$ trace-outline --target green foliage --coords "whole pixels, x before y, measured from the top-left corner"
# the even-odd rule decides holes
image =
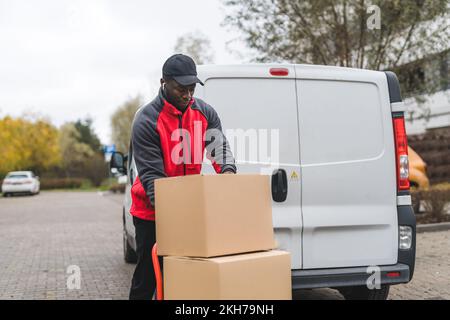
[[[183,35],[178,38],[174,50],[175,52],[185,54],[191,57],[198,64],[208,64],[213,63],[214,59],[214,54],[212,50],[210,41],[207,36],[202,33],[198,31],[194,31],[196,32],[187,33]]]
[[[95,133],[92,126],[93,122],[91,118],[87,118],[83,120],[80,119],[75,122],[74,125],[79,134],[77,137],[78,142],[86,144],[91,148],[94,152],[99,153],[101,152],[101,143],[98,137]]]
[[[126,189],[126,185],[124,184],[114,183],[116,184],[111,185],[108,190],[114,193],[125,193]]]
[[[416,213],[421,203],[423,207],[425,212],[425,213],[417,215],[417,219],[418,223],[434,223],[445,222],[450,221],[450,216],[447,212],[450,208],[447,207],[450,205],[450,183],[443,183],[432,186],[426,190],[411,190],[412,199],[414,204]]]
[[[272,61],[298,63],[307,63],[344,66],[380,70],[396,68],[405,59],[412,61],[431,53],[436,53],[445,49],[450,41],[448,20],[449,12],[448,0],[422,0],[418,1],[404,0],[301,0],[297,1],[285,0],[223,0],[229,11],[225,20],[225,24],[236,27],[242,31],[245,40],[249,47],[257,52],[256,61]],[[367,20],[374,15],[369,9],[372,4],[380,7],[381,19],[381,29],[368,29]]]
[[[47,178],[88,178],[91,185],[98,186],[108,175],[108,168],[100,149],[101,144],[92,127],[92,120],[79,120],[74,123],[67,123],[58,130],[46,119],[34,115],[18,118],[14,118],[7,116],[0,120],[0,179],[10,171],[31,170],[43,177],[43,189],[47,188]],[[83,187],[82,183],[77,185],[77,180],[50,180],[49,184],[62,187]]]
[[[129,99],[118,107],[111,117],[112,136],[113,142],[116,146],[117,151],[120,151],[124,153],[128,152],[131,135],[131,128],[135,113],[138,109],[142,103],[142,98],[138,94],[137,96]]]
[[[450,59],[449,45],[450,41],[450,4],[448,0],[278,0],[222,0],[228,10],[224,23],[241,31],[243,40],[254,53],[254,62],[278,62],[332,65],[377,70],[392,70],[399,76],[403,97],[413,97],[418,106],[414,113],[414,118],[429,120],[430,108],[426,103],[428,95],[447,88],[450,77],[448,63]],[[379,17],[380,24],[373,29],[370,23]]]
[[[19,170],[32,170],[39,174],[53,166],[59,165],[61,160],[60,151],[58,143],[58,130],[46,120],[41,118],[30,119],[14,118],[8,116],[0,120],[0,152],[1,156],[0,167],[0,178],[10,171]]]
[[[40,186],[41,190],[63,189],[76,189],[81,188],[85,183],[86,185],[85,179],[77,178],[51,178],[49,179],[45,178],[41,178],[40,182]]]
[[[126,184],[119,184],[117,180],[117,178],[110,178],[103,181],[99,189],[102,191],[110,191],[114,193],[124,193],[126,188]]]
[[[109,165],[105,161],[104,157],[100,154],[96,154],[90,158],[88,162],[85,165],[85,177],[89,178],[89,179],[95,187],[99,187],[104,179],[108,178],[109,172]]]
[[[62,167],[66,177],[84,177],[89,178],[92,183],[97,187],[108,175],[108,169],[102,155],[98,152],[99,146],[95,151],[92,146],[98,145],[94,142],[99,140],[92,132],[90,124],[80,126],[80,122],[74,123],[65,123],[60,129],[59,142],[62,158]],[[76,128],[78,123],[78,128],[82,128],[82,133]],[[90,141],[92,145],[85,143]],[[83,139],[83,131],[85,135]],[[87,136],[89,140],[85,140]]]
[[[59,143],[61,151],[62,157],[62,167],[63,167],[67,177],[72,176],[81,176],[84,172],[84,165],[87,160],[93,157],[95,153],[90,146],[85,143],[80,142],[80,134],[73,123],[66,123],[60,128]]]

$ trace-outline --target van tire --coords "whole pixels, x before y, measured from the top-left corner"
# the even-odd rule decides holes
[[[365,286],[357,287],[348,287],[338,288],[339,292],[343,295],[346,300],[387,300],[389,294],[389,290],[390,286],[388,285],[382,285],[380,289],[375,289],[371,290]]]
[[[128,233],[126,232],[125,221],[125,216],[123,219],[123,241],[124,255],[124,259],[126,263],[137,263],[137,255],[135,251],[130,245],[128,241]]]

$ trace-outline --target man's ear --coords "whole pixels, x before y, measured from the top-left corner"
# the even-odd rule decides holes
[[[160,81],[161,86],[164,91],[165,89],[165,83],[164,79],[161,78]]]

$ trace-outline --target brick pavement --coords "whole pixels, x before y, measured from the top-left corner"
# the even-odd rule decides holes
[[[93,192],[43,192],[36,197],[25,196],[9,198],[0,198],[0,299],[127,299],[134,265],[127,264],[123,261],[121,207],[122,195],[103,195]],[[391,288],[390,299],[450,299],[450,231],[418,234],[418,243],[415,275],[412,282],[406,285],[395,286]],[[337,291],[329,289],[296,291],[294,295],[294,299],[343,299]],[[79,266],[81,273],[81,289],[68,290],[67,285],[68,274],[66,269],[73,264]]]
[[[120,202],[112,196],[102,196],[94,192],[43,192],[35,197],[24,196],[0,199],[0,299],[127,299],[131,277],[135,266],[124,263],[122,249],[122,228]],[[69,275],[66,269],[72,265],[79,265],[81,273],[81,289],[68,290],[66,285]]]
[[[450,300],[450,231],[444,231],[442,232],[434,232],[417,234],[417,240],[416,263],[415,272],[411,283],[392,286],[390,289],[389,299],[396,300]],[[344,299],[337,291],[329,289],[322,289],[318,290],[303,290],[295,293],[293,298],[300,299],[328,299],[333,300]]]

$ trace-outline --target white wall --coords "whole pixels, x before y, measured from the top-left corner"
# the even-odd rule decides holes
[[[409,119],[411,115],[411,111],[413,111],[413,122],[406,121],[406,128],[407,134],[419,134],[424,133],[426,129],[433,128],[446,127],[448,126],[450,131],[450,89],[445,91],[441,91],[428,96],[423,96],[427,99],[422,107],[429,108],[431,112],[430,117],[428,122],[423,119],[419,120],[415,119],[421,112],[419,107],[415,99],[405,99],[405,103],[407,106],[406,119]]]

